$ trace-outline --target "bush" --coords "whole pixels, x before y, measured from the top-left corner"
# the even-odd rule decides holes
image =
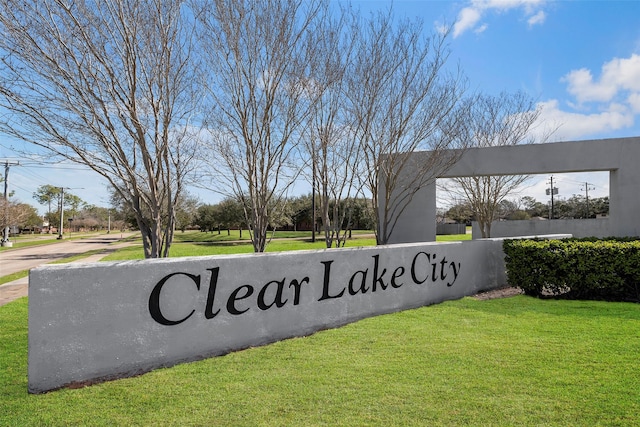
[[[530,240],[505,240],[503,246],[509,284],[522,288],[525,294],[533,296],[560,296],[571,299],[590,299],[640,302],[640,241],[636,239],[618,239],[611,238],[600,240],[596,239]]]

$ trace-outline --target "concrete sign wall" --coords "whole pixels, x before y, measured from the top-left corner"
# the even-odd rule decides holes
[[[429,243],[348,249],[118,262],[45,266],[31,271],[29,283],[29,391],[39,393],[72,384],[123,377],[178,363],[226,353],[338,326],[370,316],[418,307],[505,285],[502,243],[498,238],[480,241],[449,243]]]
[[[459,161],[448,170],[437,177],[444,178],[495,175],[517,175],[597,171],[609,171],[609,195],[610,205],[609,220],[598,225],[605,225],[607,230],[597,230],[606,236],[640,236],[640,222],[637,218],[637,213],[640,209],[640,199],[637,195],[640,188],[640,169],[637,162],[640,157],[640,137],[596,140],[572,141],[542,144],[473,148],[464,152]],[[399,215],[397,225],[390,236],[389,243],[405,243],[421,241],[434,241],[436,234],[436,183],[419,189],[410,204]],[[430,152],[417,152],[412,154],[416,162],[428,162]],[[411,178],[415,173],[411,170],[405,170],[407,182],[412,182]],[[568,229],[562,229],[562,233],[572,233]],[[379,197],[380,203],[384,203],[385,197]]]

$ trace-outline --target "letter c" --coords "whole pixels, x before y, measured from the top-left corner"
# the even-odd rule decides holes
[[[200,290],[200,275],[196,275],[180,272],[176,272],[166,276],[158,282],[151,292],[149,299],[149,312],[152,318],[157,322],[163,325],[167,325],[167,326],[180,324],[185,321],[195,313],[195,309],[189,314],[181,320],[169,320],[163,315],[160,309],[160,295],[162,288],[169,279],[177,275],[183,275],[189,277],[195,284],[198,291]]]
[[[431,256],[425,252],[421,251],[415,255],[411,264],[411,276],[414,283],[420,285],[424,283],[428,278],[429,276],[427,272],[425,276],[424,275],[424,279],[422,279],[418,278],[417,273],[417,265],[418,258],[420,255],[424,255],[426,257],[427,261],[431,261]]]

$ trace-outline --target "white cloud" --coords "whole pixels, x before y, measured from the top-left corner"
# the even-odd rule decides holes
[[[546,14],[541,9],[547,0],[472,0],[469,5],[461,10],[455,23],[453,29],[453,37],[455,38],[467,31],[472,30],[477,33],[483,32],[487,28],[486,24],[480,22],[484,14],[492,11],[500,13],[516,9],[522,9],[528,18],[527,21],[530,27],[534,25],[542,24],[546,18]]]
[[[594,82],[593,76],[590,70],[584,68],[577,70],[573,70],[563,77],[560,81],[567,82],[568,86],[567,90],[572,95],[580,102],[596,101],[605,102],[613,98],[616,92],[616,87],[608,82],[602,81],[598,82]]]
[[[620,130],[634,125],[634,114],[629,108],[623,105],[615,103],[608,106],[606,110],[595,113],[586,114],[566,111],[561,110],[558,100],[550,100],[539,104],[542,111],[539,121],[549,127],[557,127],[556,131],[551,138],[551,141],[574,140],[598,134]]]
[[[605,134],[634,128],[636,119],[640,114],[640,55],[633,54],[626,58],[615,58],[603,64],[599,78],[595,78],[591,70],[583,68],[570,71],[560,80],[567,84],[567,92],[573,98],[563,101],[564,107],[555,99],[540,103],[542,110],[540,122],[558,129],[552,138],[554,140],[569,140],[589,137],[608,136]]]
[[[638,93],[632,93],[627,99],[627,101],[631,107],[634,112],[640,114],[640,92],[636,92]]]
[[[586,69],[573,70],[564,76],[561,81],[567,82],[568,86],[568,91],[580,102],[606,102],[610,101],[621,92],[629,92],[636,93],[640,92],[640,55],[633,54],[628,58],[615,58],[603,65],[601,75],[599,80],[595,80],[590,70]]]
[[[531,27],[535,25],[543,24],[546,18],[546,15],[544,11],[539,11],[534,15],[529,18],[527,22],[528,22],[529,26]]]
[[[483,32],[488,28],[488,24],[484,24],[479,27],[477,27],[474,31],[474,33],[479,34]]]
[[[460,11],[458,18],[454,25],[453,30],[453,38],[457,37],[464,32],[473,28],[477,24],[481,17],[480,11],[472,7],[468,7]]]

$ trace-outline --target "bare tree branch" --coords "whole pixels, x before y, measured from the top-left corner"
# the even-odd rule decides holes
[[[474,100],[468,126],[471,133],[472,145],[476,147],[485,147],[504,146],[539,142],[533,132],[537,124],[541,111],[535,106],[535,101],[522,92],[510,93],[503,92],[497,96],[481,95]],[[491,223],[496,219],[500,204],[507,196],[523,184],[530,177],[524,174],[514,176],[484,176],[462,177],[451,179],[456,186],[448,190],[464,197],[471,205],[483,237],[490,237]],[[543,136],[544,141],[549,138],[550,133],[546,132]]]
[[[183,188],[194,152],[190,129],[191,117],[197,109],[192,49],[192,31],[181,2],[176,0],[143,2],[106,0],[101,2],[43,0],[38,2],[0,0],[0,27],[4,36],[0,41],[0,71],[4,77],[0,90],[0,106],[10,113],[0,120],[0,131],[46,149],[52,154],[86,165],[107,179],[134,212],[143,237],[145,257],[167,256],[173,236],[176,203]]]
[[[218,160],[216,177],[224,181],[235,198],[243,202],[255,252],[263,252],[267,243],[267,233],[273,212],[281,203],[300,172],[303,162],[295,156],[310,105],[305,86],[307,80],[307,65],[313,52],[307,44],[310,27],[321,9],[327,7],[327,2],[295,0],[277,1],[273,0],[253,1],[221,0],[214,2],[201,1],[197,6],[203,52],[210,70],[210,80],[206,90],[214,106],[207,119],[213,142],[210,147]]]
[[[360,35],[352,68],[348,73],[350,79],[348,95],[365,167],[365,185],[371,193],[378,220],[377,240],[380,245],[387,242],[400,216],[417,192],[434,181],[436,177],[453,164],[466,145],[464,121],[465,104],[462,100],[466,84],[460,73],[448,74],[444,67],[448,57],[446,43],[447,33],[434,34],[429,38],[424,37],[421,23],[409,21],[394,23],[392,13],[375,15],[369,20]],[[419,164],[415,163],[410,153],[426,150],[432,153]],[[405,172],[410,168],[414,169],[409,177]],[[445,151],[455,148],[459,151]]]

